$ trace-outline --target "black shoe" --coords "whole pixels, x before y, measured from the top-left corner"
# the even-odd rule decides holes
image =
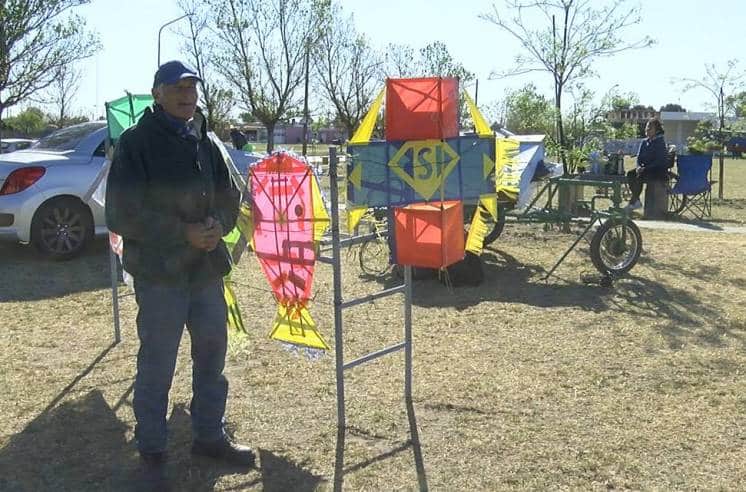
[[[141,452],[141,468],[142,490],[167,491],[170,489],[166,473],[166,459],[167,457],[165,452],[145,453]]]
[[[224,461],[233,465],[248,467],[253,467],[255,462],[255,454],[249,447],[234,443],[227,437],[210,442],[195,440],[191,450],[192,454],[200,456],[204,456]]]

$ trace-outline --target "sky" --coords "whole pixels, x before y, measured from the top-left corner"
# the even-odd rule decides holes
[[[599,60],[594,66],[598,75],[586,84],[598,94],[603,94],[617,84],[620,92],[637,94],[640,103],[658,108],[666,103],[677,103],[692,111],[713,111],[715,100],[702,88],[684,92],[676,81],[686,77],[701,79],[705,73],[705,62],[723,68],[729,59],[739,59],[739,68],[746,71],[746,5],[743,0],[643,0],[642,5],[642,21],[624,31],[625,39],[637,40],[647,35],[658,41],[652,48],[619,53],[612,58]],[[382,49],[389,43],[406,44],[418,49],[434,41],[443,41],[454,59],[460,62],[479,79],[479,105],[501,100],[507,91],[532,82],[549,98],[552,93],[552,77],[547,73],[535,73],[528,76],[490,81],[490,72],[511,69],[515,55],[521,52],[519,42],[493,24],[478,18],[479,13],[489,12],[493,3],[500,6],[502,1],[482,0],[340,0],[344,11],[353,14],[357,30],[366,35],[373,46]],[[149,92],[157,63],[159,27],[181,15],[175,0],[93,0],[90,4],[77,8],[77,13],[86,19],[88,27],[98,32],[102,46],[96,55],[81,64],[84,73],[74,106],[79,113],[90,117],[102,115],[104,102],[123,96],[125,90],[132,92]],[[180,58],[180,38],[172,26],[164,29],[161,36],[161,61]]]

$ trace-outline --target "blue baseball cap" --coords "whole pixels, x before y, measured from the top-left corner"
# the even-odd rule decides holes
[[[179,61],[173,60],[162,64],[155,73],[153,85],[154,88],[161,84],[172,85],[178,83],[181,79],[192,78],[201,82],[203,80],[198,76],[197,72]]]

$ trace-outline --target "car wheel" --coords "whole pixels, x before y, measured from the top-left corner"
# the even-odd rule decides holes
[[[93,227],[91,214],[87,207],[78,200],[70,198],[62,198],[49,201],[43,204],[37,211],[32,222],[31,241],[42,254],[54,260],[66,260],[71,259],[80,254],[93,234]]]

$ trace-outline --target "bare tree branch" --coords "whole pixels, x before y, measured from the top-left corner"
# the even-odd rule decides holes
[[[57,79],[59,71],[79,60],[90,57],[99,46],[98,38],[93,34],[86,31],[84,19],[71,13],[74,8],[89,3],[89,0],[3,0],[0,4],[0,124],[4,110],[28,99],[51,86]]]
[[[316,78],[323,91],[325,98],[334,106],[338,120],[345,126],[349,138],[352,134],[372,102],[376,89],[382,85],[382,61],[379,55],[373,51],[365,37],[355,32],[353,17],[345,19],[341,8],[338,4],[333,4],[330,9],[321,26],[321,35],[313,53]]]
[[[564,87],[575,80],[580,80],[593,74],[592,63],[598,58],[612,56],[622,51],[650,46],[654,41],[648,37],[635,41],[627,41],[620,36],[623,29],[639,22],[640,7],[629,8],[626,0],[615,0],[609,5],[598,7],[590,0],[560,0],[524,1],[504,0],[505,8],[513,11],[514,17],[508,21],[494,3],[491,11],[480,15],[482,19],[494,24],[509,34],[519,42],[528,56],[518,55],[511,69],[491,74],[491,79],[525,74],[540,71],[550,73],[554,81],[557,139],[562,148],[566,147],[562,122],[562,97]],[[544,17],[546,24],[536,21]],[[530,18],[523,14],[534,14]]]
[[[274,128],[277,123],[300,106],[297,91],[303,80],[305,52],[309,45],[316,41],[318,29],[317,0],[208,0],[211,8],[216,29],[219,57],[218,69],[233,88],[245,108],[267,128],[268,136],[267,150],[271,151],[274,146]]]

